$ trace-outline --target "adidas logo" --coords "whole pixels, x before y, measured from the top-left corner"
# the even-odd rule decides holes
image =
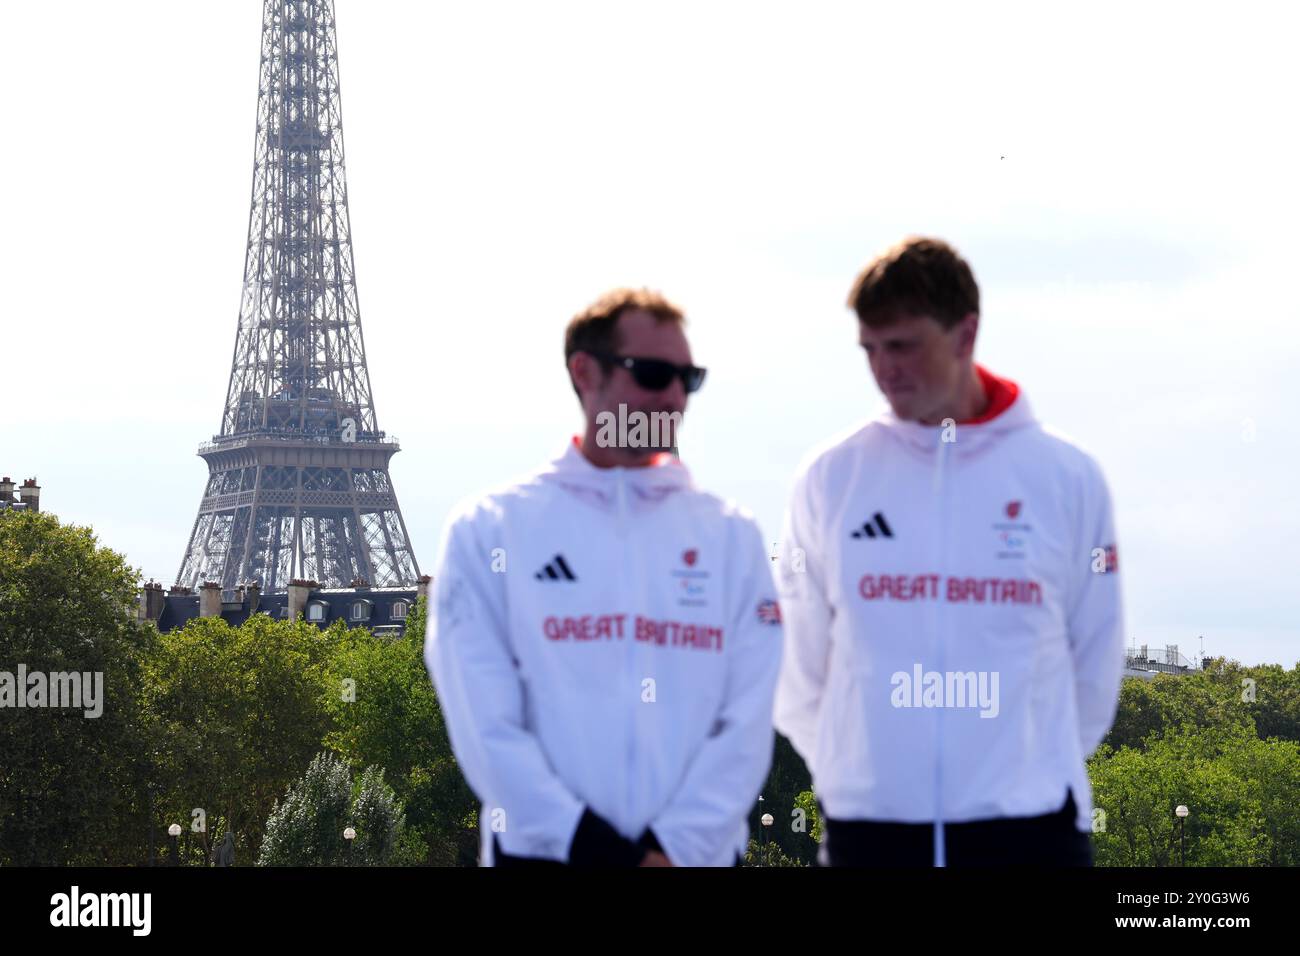
[[[546,564],[542,569],[535,574],[535,578],[539,580],[561,580],[576,581],[577,579],[562,555],[557,554],[550,563]]]
[[[875,538],[879,535],[888,538],[893,538],[893,533],[882,513],[876,512],[871,519],[860,528],[851,532],[851,537],[855,539],[868,538]]]

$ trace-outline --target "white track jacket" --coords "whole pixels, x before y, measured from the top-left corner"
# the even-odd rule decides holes
[[[1039,815],[1059,810],[1073,790],[1079,830],[1090,830],[1091,792],[1084,761],[1108,732],[1116,711],[1124,645],[1115,535],[1109,491],[1097,463],[1069,440],[1040,426],[1017,386],[976,366],[993,402],[983,419],[946,428],[899,420],[889,412],[812,455],[799,472],[787,515],[779,573],[787,636],[774,720],[810,768],[824,814],[833,819],[914,822],[962,822],[998,817]],[[936,839],[936,862],[942,862],[942,839]]]
[[[749,842],[747,817],[769,769],[775,741],[771,717],[783,635],[772,565],[758,527],[745,511],[693,487],[687,469],[668,454],[649,467],[599,469],[585,460],[574,439],[564,453],[531,476],[456,509],[444,533],[436,574],[436,603],[428,619],[425,652],[458,764],[481,801],[482,863],[492,865],[494,836],[504,854],[573,863],[610,864],[638,861],[643,850],[627,851],[648,831],[675,865],[731,866]]]

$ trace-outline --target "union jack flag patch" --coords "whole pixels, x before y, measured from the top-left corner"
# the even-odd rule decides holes
[[[759,602],[757,609],[757,616],[760,623],[771,625],[780,625],[782,621],[781,613],[779,603],[774,600],[769,599]]]

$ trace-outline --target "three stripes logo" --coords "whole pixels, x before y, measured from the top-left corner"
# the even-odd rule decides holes
[[[893,533],[882,513],[876,512],[869,521],[865,523],[858,529],[851,532],[851,537],[855,539],[883,537],[892,538]]]
[[[556,554],[553,559],[534,575],[537,580],[558,580],[577,581],[576,577],[561,554]]]

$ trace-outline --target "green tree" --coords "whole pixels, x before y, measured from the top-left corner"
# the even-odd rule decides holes
[[[146,785],[152,771],[144,757],[148,735],[139,704],[143,666],[158,636],[153,628],[136,623],[134,612],[140,576],[119,553],[100,546],[90,528],[62,524],[51,514],[0,510],[0,671],[13,675],[12,693],[26,692],[15,684],[20,665],[30,674],[68,672],[102,675],[102,714],[88,719],[84,709],[0,707],[0,865],[123,864],[142,861],[148,822]]]
[[[772,764],[761,794],[764,798],[761,804],[756,804],[750,814],[751,832],[759,833],[761,813],[770,813],[773,817],[773,825],[767,829],[766,840],[779,844],[782,853],[806,865],[811,865],[815,858],[818,844],[811,834],[813,816],[807,812],[808,807],[800,801],[801,794],[811,791],[811,778],[804,762],[784,735],[776,733]],[[801,818],[795,812],[803,808],[804,830],[797,829],[796,824]]]
[[[1278,665],[1243,666],[1238,662],[1221,658],[1210,660],[1204,670],[1181,675],[1158,674],[1151,680],[1128,678],[1122,684],[1117,715],[1105,742],[1115,750],[1126,746],[1142,750],[1145,739],[1188,724],[1200,727],[1220,727],[1235,724],[1252,727],[1261,739],[1273,737],[1300,742],[1300,663],[1289,672]]]
[[[267,821],[258,866],[283,866],[386,865],[403,842],[404,819],[401,804],[384,781],[382,768],[368,767],[354,785],[345,760],[325,750],[315,757],[302,777],[290,785],[282,801],[277,801]],[[343,831],[350,826],[357,832],[350,850]]]
[[[822,821],[814,792],[810,789],[797,795],[795,806],[803,811],[807,834],[815,844],[820,844],[822,840]]]
[[[324,631],[305,621],[276,620],[261,612],[235,628],[219,617],[193,619],[185,627],[164,634],[146,669],[144,701],[150,724],[159,790],[157,801],[170,820],[190,826],[196,807],[206,815],[206,831],[196,835],[204,860],[227,829],[236,832],[239,858],[257,857],[265,821],[280,793],[307,768],[329,729],[327,663],[333,647],[346,633],[341,621]]]
[[[1271,752],[1272,743],[1259,741],[1251,729],[1232,723],[1225,727],[1200,728],[1189,724],[1161,736],[1148,736],[1143,749],[1125,747],[1114,753],[1104,744],[1089,762],[1095,806],[1104,812],[1104,829],[1094,834],[1098,865],[1129,866],[1174,866],[1180,863],[1180,826],[1174,811],[1178,804],[1188,805],[1190,813],[1184,824],[1186,832],[1186,862],[1188,866],[1264,866],[1275,854],[1267,813],[1282,811],[1278,787],[1261,787],[1259,779],[1250,774],[1287,761],[1284,751]],[[1295,827],[1294,810],[1274,820],[1274,830],[1284,835]]]
[[[398,847],[405,823],[402,807],[392,788],[385,783],[383,768],[372,766],[364,770],[356,786],[356,793],[351,812],[351,823],[357,833],[352,850],[352,864],[357,865],[385,865],[390,861]]]
[[[787,855],[783,852],[780,844],[773,840],[762,843],[752,837],[749,841],[741,866],[782,867],[802,867],[810,865]]]
[[[1184,675],[1157,674],[1152,680],[1133,678],[1123,680],[1116,718],[1105,740],[1115,751],[1125,746],[1143,750],[1148,738],[1161,736],[1170,730],[1187,725],[1199,727],[1225,727],[1231,725],[1255,729],[1252,705],[1242,700],[1240,683],[1235,687],[1228,678],[1206,672],[1194,672]]]
[[[342,861],[345,851],[343,831],[349,825],[351,789],[350,775],[346,763],[335,755],[323,751],[315,757],[301,778],[290,785],[282,801],[277,801],[267,821],[257,863],[262,866],[299,865],[336,865]]]
[[[355,770],[372,764],[384,766],[406,810],[407,828],[425,842],[422,862],[434,865],[474,865],[478,856],[477,801],[455,762],[441,710],[422,656],[426,619],[424,598],[408,614],[402,638],[377,638],[364,628],[347,631],[336,644],[328,664],[328,680],[333,689],[327,701],[332,723],[324,743],[345,758]],[[415,845],[415,836],[408,838],[408,850]]]
[[[1225,760],[1230,771],[1255,798],[1267,846],[1267,866],[1300,867],[1300,806],[1295,799],[1300,792],[1300,745],[1294,741],[1272,738],[1249,740],[1225,754]]]
[[[1261,739],[1276,738],[1300,743],[1300,662],[1289,671],[1278,665],[1260,665],[1245,667],[1235,661],[1218,659],[1210,663],[1209,672],[1245,702],[1254,719],[1258,735]],[[1253,682],[1253,686],[1245,685],[1247,681]]]

